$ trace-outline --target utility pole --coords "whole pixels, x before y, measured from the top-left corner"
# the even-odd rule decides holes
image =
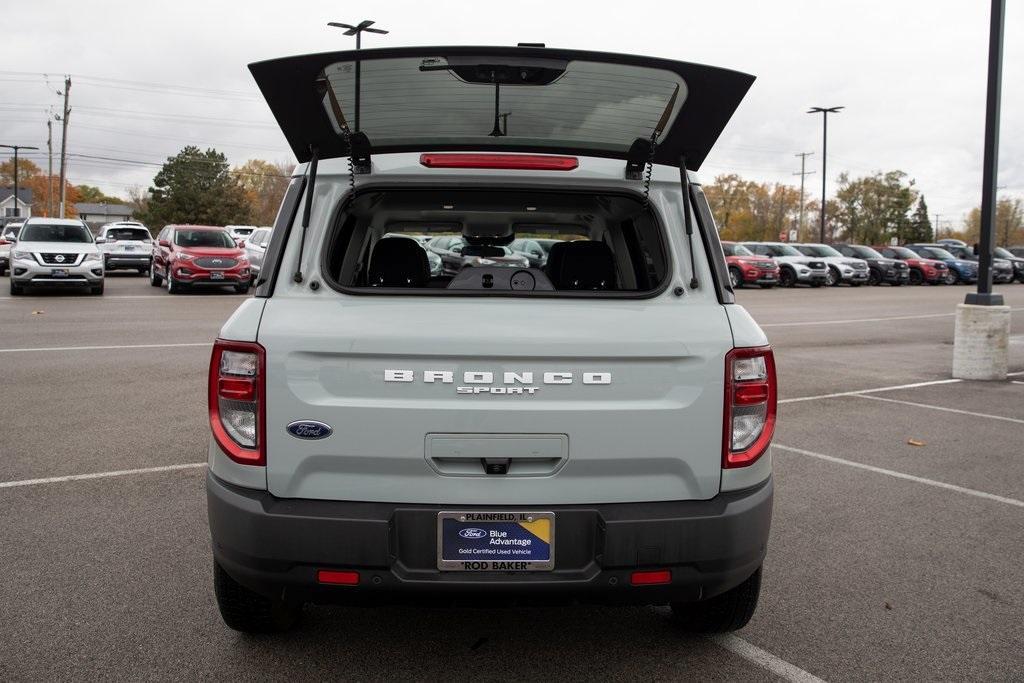
[[[18,181],[19,177],[18,156],[19,150],[23,149],[32,150],[37,150],[40,148],[34,146],[12,145],[0,144],[0,147],[8,148],[14,150],[14,171],[13,175],[14,195],[14,207],[15,217],[20,217],[20,210],[18,204],[19,200],[18,193]]]
[[[62,133],[60,163],[60,185],[59,192],[60,199],[59,204],[60,218],[64,218],[66,214],[65,200],[66,198],[65,190],[66,180],[66,149],[68,122],[70,113],[69,103],[69,94],[71,86],[71,81],[70,76],[66,76],[63,92],[58,94],[63,94],[64,100],[62,116],[59,118],[62,122]]]
[[[826,186],[827,176],[826,171],[827,149],[827,117],[829,113],[839,113],[845,106],[836,106],[834,107],[811,107],[807,113],[823,113],[823,136],[822,159],[822,195],[820,215],[820,242],[825,244],[826,202]]]
[[[937,240],[940,238],[940,218],[942,214],[936,213],[934,216],[934,233],[933,238]]]
[[[799,226],[799,239],[804,239],[804,231],[805,223],[804,219],[805,211],[805,176],[814,173],[814,171],[805,171],[806,157],[812,155],[814,152],[804,152],[794,155],[801,158],[801,172],[792,174],[801,176],[800,193]]]
[[[52,197],[52,174],[53,157],[52,138],[52,119],[48,115],[47,123],[48,135],[47,141],[48,157],[47,190],[47,216],[50,217],[53,215]]]

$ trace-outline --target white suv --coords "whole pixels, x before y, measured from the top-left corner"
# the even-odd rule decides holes
[[[793,244],[792,246],[800,252],[810,258],[823,260],[828,268],[826,284],[833,287],[844,282],[853,287],[857,287],[868,282],[870,273],[868,264],[866,260],[848,257],[829,245],[812,243],[808,244]]]
[[[104,255],[104,264],[107,271],[122,269],[132,269],[143,275],[149,274],[152,258],[152,235],[147,227],[141,223],[124,221],[107,224],[101,228],[96,241]]]
[[[217,601],[226,624],[242,631],[281,631],[296,622],[304,602],[472,601],[477,607],[517,600],[669,605],[681,628],[703,632],[740,629],[754,613],[768,541],[773,490],[771,453],[777,391],[773,354],[763,331],[735,300],[714,220],[695,173],[754,79],[739,72],[648,57],[530,47],[389,49],[302,56],[254,64],[251,70],[300,162],[280,208],[255,295],[234,312],[214,344],[208,383],[210,438],[207,495]],[[553,240],[545,265],[491,263],[518,235]],[[464,260],[433,276],[424,249],[410,235],[460,238]],[[352,111],[355,64],[361,64],[362,112]]]
[[[809,258],[789,244],[777,242],[744,242],[743,245],[757,255],[772,257],[780,265],[779,284],[784,287],[792,287],[798,284],[807,284],[813,287],[820,287],[826,284],[828,279],[828,270],[824,259]]]
[[[104,271],[103,258],[87,225],[82,220],[32,217],[26,220],[18,235],[17,240],[11,247],[10,295],[20,295],[30,288],[43,287],[69,287],[88,288],[92,294],[101,295],[104,289]]]

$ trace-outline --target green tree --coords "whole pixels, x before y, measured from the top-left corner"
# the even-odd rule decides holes
[[[87,185],[78,185],[79,199],[80,202],[114,204],[126,204],[125,200],[104,194],[98,187]]]
[[[934,238],[933,230],[930,222],[928,208],[923,194],[919,198],[915,209],[905,232],[901,237],[905,242],[932,242]]]
[[[185,223],[215,225],[245,224],[250,222],[252,211],[244,190],[231,172],[225,155],[209,148],[204,152],[197,147],[189,145],[175,156],[169,158],[154,178],[153,184],[149,191],[149,201],[142,219],[154,228],[170,223]]]
[[[836,218],[846,240],[869,244],[887,243],[892,236],[904,241],[910,232],[911,219],[910,212],[918,196],[913,180],[909,180],[904,172],[896,170],[853,179],[846,173],[840,174],[839,187],[835,197],[838,213]]]

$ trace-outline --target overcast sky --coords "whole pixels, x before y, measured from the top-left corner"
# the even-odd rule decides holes
[[[702,169],[705,178],[732,171],[753,179],[799,184],[797,152],[811,152],[808,193],[820,194],[821,117],[803,113],[812,105],[848,107],[830,121],[828,180],[832,189],[837,174],[902,169],[917,181],[933,213],[956,222],[980,200],[989,4],[986,0],[744,0],[607,3],[583,2],[392,2],[176,0],[172,3],[32,0],[4,4],[0,60],[0,142],[46,146],[46,109],[59,112],[62,74],[72,75],[69,153],[128,161],[70,158],[69,178],[123,196],[130,185],[149,185],[159,163],[186,144],[217,147],[236,165],[254,157],[277,161],[294,160],[245,67],[250,62],[280,56],[353,47],[353,40],[324,25],[331,20],[353,23],[370,17],[391,34],[366,37],[363,47],[426,45],[512,45],[523,40],[561,47],[636,53],[732,68],[756,75],[757,81]],[[1024,194],[1024,9],[1011,0],[1007,15],[999,183],[1007,194]],[[59,123],[54,123],[54,149],[59,150]]]

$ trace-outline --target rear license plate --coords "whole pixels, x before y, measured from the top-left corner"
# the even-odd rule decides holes
[[[224,274],[220,272],[214,272],[210,274],[210,279],[213,280],[223,280],[224,278]]]
[[[438,512],[437,539],[438,569],[445,571],[544,571],[554,569],[554,512]]]
[[[131,252],[135,251],[135,248],[136,247],[128,245],[130,246],[125,246],[124,249],[125,252]]]
[[[66,269],[51,269],[51,277],[58,278],[65,278],[69,276],[69,271]]]

